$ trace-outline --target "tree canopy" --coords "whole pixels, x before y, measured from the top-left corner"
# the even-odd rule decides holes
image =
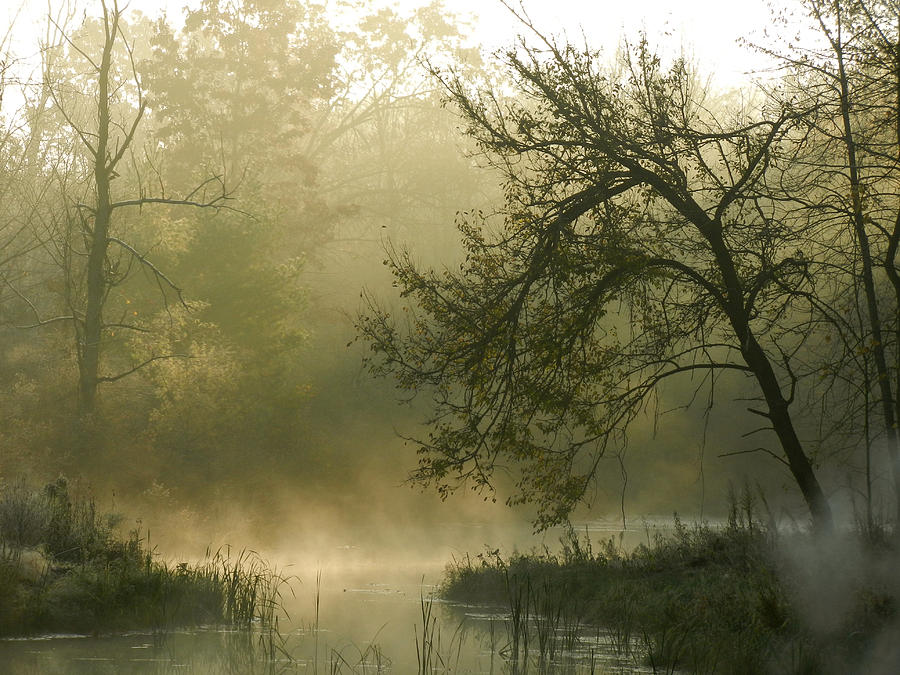
[[[400,389],[431,396],[430,434],[416,440],[421,460],[412,477],[447,493],[462,484],[490,489],[498,470],[515,466],[518,487],[510,502],[535,502],[542,527],[562,521],[589,495],[604,456],[621,454],[634,420],[656,402],[662,382],[687,378],[683,403],[689,403],[700,387],[728,378],[758,425],[735,425],[764,439],[755,450],[786,465],[819,528],[831,527],[831,510],[816,467],[817,445],[801,438],[800,423],[808,411],[799,401],[829,372],[820,352],[824,307],[835,313],[848,281],[826,273],[824,235],[852,226],[798,208],[801,198],[816,199],[795,169],[801,156],[834,179],[834,153],[815,144],[810,131],[822,113],[822,102],[800,101],[797,80],[777,86],[758,105],[726,106],[714,100],[685,59],[662,60],[645,40],[624,47],[612,65],[602,53],[549,39],[520,14],[528,38],[503,55],[514,96],[470,84],[451,71],[435,72],[488,162],[504,176],[505,205],[495,217],[463,212],[458,223],[468,253],[458,269],[431,270],[416,264],[410,252],[391,248],[388,262],[405,301],[398,312],[370,296],[357,328],[374,352],[368,363],[375,373],[396,375]]]
[[[110,0],[84,3],[84,15],[50,17],[34,71],[14,53],[2,58],[0,137],[0,324],[3,428],[0,473],[82,477],[101,489],[114,479],[122,489],[196,504],[220,489],[257,498],[259,483],[325,491],[331,479],[347,482],[364,466],[352,432],[335,441],[331,422],[351,400],[371,399],[342,348],[352,328],[341,312],[356,300],[361,279],[383,276],[374,250],[386,230],[427,238],[460,197],[478,192],[478,178],[457,151],[453,116],[442,107],[417,59],[424,53],[448,63],[464,49],[453,15],[434,3],[413,12],[375,10],[352,3],[326,7],[306,2],[202,2],[184,11],[183,21],[143,15]],[[334,409],[323,415],[310,405],[314,393]]]

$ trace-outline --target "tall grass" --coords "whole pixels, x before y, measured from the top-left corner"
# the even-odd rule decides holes
[[[570,530],[562,541],[561,552],[540,551],[503,558],[496,552],[455,562],[446,571],[442,592],[445,598],[459,602],[498,603],[508,608],[508,645],[503,654],[512,664],[534,661],[540,670],[575,650],[586,623],[603,627],[605,646],[660,673],[681,669],[699,673],[763,673],[774,650],[791,638],[788,603],[776,577],[769,554],[772,541],[757,520],[737,516],[722,529],[704,525],[687,526],[676,517],[671,535],[648,534],[648,543],[626,554],[612,539],[595,552],[588,539]]]
[[[332,647],[329,656],[329,675],[365,675],[369,673],[383,673],[392,671],[392,661],[382,651],[379,644],[372,642],[366,648],[361,649],[355,645],[350,645],[357,653],[351,657],[344,653],[350,650],[346,646],[342,651]]]
[[[166,563],[154,557],[148,535],[135,528],[123,538],[115,531],[120,518],[98,512],[92,500],[72,498],[66,480],[61,478],[37,492],[20,483],[0,486],[0,635],[58,631],[89,633],[143,629],[163,631],[176,626],[221,625],[245,629],[252,626],[261,628],[270,655],[278,651],[278,624],[282,609],[282,595],[290,586],[290,580],[266,564],[255,552],[244,550],[234,555],[228,547],[208,554],[204,561],[195,565]]]
[[[462,646],[462,624],[460,624],[447,645],[443,643],[440,623],[434,613],[434,600],[432,596],[427,598],[422,591],[420,597],[421,632],[416,625],[415,632],[416,644],[417,670],[418,675],[431,675],[437,673],[450,673],[457,672]]]
[[[495,555],[494,564],[502,566],[508,616],[506,621],[507,643],[500,653],[511,663],[514,671],[518,671],[520,664],[526,671],[530,660],[534,660],[539,671],[543,672],[553,664],[557,664],[566,654],[571,654],[579,644],[579,632],[582,627],[581,607],[578,598],[573,596],[567,580],[535,575],[527,570],[517,570],[515,566],[511,568]]]
[[[878,654],[895,644],[900,618],[900,588],[889,570],[896,569],[897,555],[882,538],[875,546],[865,532],[849,533],[825,542],[801,532],[778,533],[769,519],[757,517],[755,497],[748,489],[734,497],[728,521],[719,527],[703,524],[686,525],[675,515],[670,533],[647,531],[647,541],[628,553],[612,539],[595,552],[588,541],[570,530],[563,540],[560,552],[540,551],[503,557],[496,551],[454,561],[446,570],[442,593],[446,599],[462,603],[498,604],[508,611],[508,645],[502,652],[514,669],[529,658],[539,666],[559,659],[559,654],[572,649],[585,623],[602,627],[601,638],[607,648],[658,673],[674,672],[744,674],[767,672],[853,672],[868,659],[894,660],[900,651],[895,648],[887,658]],[[824,606],[829,615],[826,629],[816,627],[817,595],[839,597],[841,604]],[[829,585],[841,586],[835,593]]]

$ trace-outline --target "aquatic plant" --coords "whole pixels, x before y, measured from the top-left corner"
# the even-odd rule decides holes
[[[675,516],[669,533],[647,531],[646,542],[627,553],[612,540],[593,552],[586,537],[578,538],[572,530],[564,537],[559,554],[545,550],[503,557],[496,551],[456,560],[446,570],[442,593],[446,599],[462,603],[495,603],[508,611],[508,645],[501,652],[514,667],[530,658],[539,665],[553,662],[560,652],[560,634],[584,635],[583,624],[599,626],[597,643],[660,674],[680,671],[699,673],[819,672],[827,665],[837,673],[879,657],[887,635],[896,635],[900,602],[894,575],[885,571],[896,569],[897,553],[882,542],[874,552],[866,532],[848,533],[825,540],[805,532],[777,532],[756,515],[754,501],[744,496],[734,500],[728,520],[721,525],[687,524]],[[815,612],[817,596],[832,596],[840,585],[841,613],[830,612],[828,626],[816,626],[823,612]]]
[[[640,661],[660,673],[685,668],[693,672],[762,672],[775,651],[794,637],[783,589],[779,584],[771,554],[771,538],[757,520],[737,517],[722,528],[700,523],[689,527],[676,517],[670,536],[647,533],[648,542],[627,553],[611,539],[595,551],[586,535],[580,538],[571,528],[563,538],[559,554],[545,550],[503,557],[494,552],[464,559],[447,568],[442,591],[445,598],[460,602],[500,601],[509,611],[509,645],[504,655],[514,662],[532,657],[539,666],[555,661],[563,650],[572,650],[585,623],[603,627],[601,641],[622,657]]]
[[[116,533],[117,517],[99,512],[91,499],[71,497],[68,484],[62,477],[39,491],[30,490],[22,483],[0,486],[0,635],[23,634],[39,631],[70,631],[88,633],[142,629],[164,631],[177,626],[222,625],[244,629],[257,628],[269,654],[279,653],[279,617],[283,615],[283,594],[290,589],[291,579],[270,566],[254,551],[243,550],[234,555],[228,546],[208,555],[197,564],[163,562],[154,554],[148,534],[136,528],[123,537]]]
[[[436,673],[449,673],[456,672],[462,646],[462,623],[459,624],[448,645],[443,645],[440,624],[434,613],[434,597],[427,597],[423,591],[420,595],[420,601],[421,633],[417,625],[415,629],[418,675],[432,675]]]

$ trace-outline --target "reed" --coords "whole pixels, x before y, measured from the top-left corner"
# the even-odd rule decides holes
[[[507,645],[500,652],[510,663],[513,671],[527,670],[530,662],[534,661],[539,671],[543,672],[559,661],[565,652],[573,653],[579,642],[579,632],[582,627],[579,602],[571,598],[571,589],[565,584],[560,585],[547,578],[534,580],[531,575],[509,574],[507,569],[506,580],[507,602]]]
[[[365,649],[361,650],[357,646],[353,646],[357,653],[352,662],[340,649],[332,648],[329,655],[329,675],[340,675],[347,673],[354,675],[364,675],[370,673],[385,673],[391,670],[392,662],[382,651],[379,645],[371,642]]]
[[[447,571],[442,589],[445,598],[458,602],[498,602],[508,610],[508,645],[501,653],[515,672],[534,664],[538,671],[559,663],[578,646],[586,624],[602,627],[602,641],[622,657],[650,667],[655,673],[683,669],[693,672],[763,672],[776,649],[793,639],[785,623],[785,595],[775,578],[769,554],[771,543],[759,520],[747,514],[751,506],[745,501],[746,510],[736,512],[738,520],[720,529],[704,525],[689,527],[676,518],[671,537],[648,536],[648,543],[627,554],[611,540],[595,551],[588,540],[570,531],[563,540],[560,552],[539,551],[502,558],[494,551],[479,556],[463,558]]]
[[[314,633],[314,672],[317,673],[318,665],[319,629],[320,627],[319,623],[320,613],[321,588],[322,573],[320,568],[316,575],[315,608],[315,621],[313,629]]]
[[[415,630],[417,666],[418,675],[430,675],[457,672],[462,647],[463,635],[463,622],[459,623],[450,640],[446,645],[442,641],[442,635],[439,620],[434,614],[434,603],[431,597],[426,598],[424,592],[420,592],[420,608],[421,630],[416,625]]]
[[[253,627],[267,653],[274,657],[282,651],[278,622],[283,615],[283,595],[291,589],[291,579],[271,567],[254,551],[243,550],[234,555],[228,546],[208,554],[199,564],[172,564],[156,559],[148,534],[135,528],[124,538],[116,534],[117,517],[100,513],[90,499],[71,498],[66,480],[61,478],[39,491],[30,490],[22,483],[0,486],[0,635],[53,631],[89,633],[146,629],[162,632],[178,626],[219,625],[246,630]]]
[[[384,673],[392,670],[392,661],[384,653],[376,640],[385,626],[383,625],[368,642],[364,649],[353,643],[348,644],[340,648],[333,647],[329,650],[328,665],[328,675],[341,675],[345,673],[352,675],[365,675],[369,673]],[[351,650],[355,652],[351,657],[345,653]],[[317,664],[313,667],[317,668]]]
[[[869,530],[842,533],[824,541],[800,532],[776,532],[771,516],[760,518],[755,511],[758,501],[747,487],[741,495],[734,494],[728,521],[721,525],[686,524],[675,515],[670,533],[646,531],[646,543],[627,553],[611,539],[595,552],[588,541],[569,530],[558,554],[545,550],[503,558],[495,551],[457,559],[447,570],[441,591],[446,599],[460,603],[494,603],[508,610],[509,644],[501,651],[514,672],[529,667],[529,657],[540,669],[557,661],[569,639],[579,641],[586,623],[597,627],[597,643],[654,673],[741,674],[764,672],[857,672],[859,663],[876,657],[885,644],[893,644],[897,629],[900,603],[893,574],[900,553],[888,542],[871,536]],[[811,624],[809,606],[815,593],[831,593],[827,585],[809,580],[829,564],[834,568],[825,579],[839,587],[843,604],[826,631]],[[525,644],[530,633],[537,648],[530,654]],[[784,562],[790,554],[798,559],[791,566]]]

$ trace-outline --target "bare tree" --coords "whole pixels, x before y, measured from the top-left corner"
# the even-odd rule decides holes
[[[842,406],[845,414],[829,415],[843,431],[864,439],[865,455],[867,521],[871,527],[872,445],[878,439],[886,449],[896,502],[896,516],[900,522],[900,439],[898,435],[900,371],[900,273],[896,256],[900,239],[900,205],[897,200],[900,168],[900,8],[890,0],[804,0],[810,24],[820,43],[807,48],[767,49],[783,62],[791,85],[779,92],[803,117],[803,128],[794,141],[796,150],[791,156],[777,194],[799,223],[812,224],[810,248],[815,251],[811,273],[820,279],[816,311],[831,328],[828,337],[834,336],[826,376],[830,392],[836,392],[835,406]]]
[[[133,154],[137,133],[148,110],[131,43],[124,30],[123,11],[114,0],[112,6],[101,0],[101,41],[98,54],[92,54],[89,47],[77,43],[59,26],[69,60],[81,60],[87,68],[89,86],[86,105],[94,114],[86,114],[74,101],[78,98],[71,93],[80,83],[62,74],[61,58],[49,52],[45,62],[44,83],[53,106],[84,151],[82,198],[65,189],[60,241],[55,242],[67,277],[67,300],[71,314],[50,319],[37,318],[35,326],[65,320],[74,326],[79,374],[78,397],[80,413],[89,414],[94,410],[98,384],[117,380],[158,359],[174,356],[170,354],[155,355],[118,373],[105,374],[101,367],[105,334],[112,327],[122,330],[143,330],[138,326],[120,321],[109,324],[103,316],[111,288],[122,283],[136,267],[148,271],[162,294],[173,293],[184,303],[181,289],[141,250],[116,234],[115,221],[119,211],[157,204],[216,209],[224,207],[230,195],[222,176],[211,176],[182,197],[169,197],[158,174],[158,187],[154,193],[137,174],[137,194],[120,198],[113,187],[125,158],[135,165]]]

